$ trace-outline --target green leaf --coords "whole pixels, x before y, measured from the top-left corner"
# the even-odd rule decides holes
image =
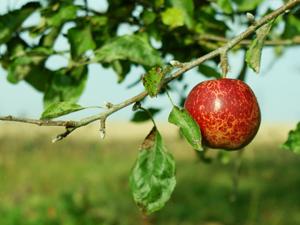
[[[42,35],[41,41],[40,41],[42,45],[48,47],[52,47],[54,44],[59,34],[61,29],[58,27],[54,27],[52,28],[51,28],[50,32],[47,34],[43,36]]]
[[[10,61],[20,56],[25,54],[27,47],[28,49],[28,44],[18,35],[13,37],[7,42],[6,43],[7,49],[8,49],[6,53],[5,54]]]
[[[11,50],[9,58],[10,58],[8,68],[7,67],[8,73],[7,78],[9,82],[16,84],[20,81],[25,79],[26,81],[30,80],[33,81],[32,78],[35,77],[37,78],[38,76],[43,79],[46,85],[48,81],[49,70],[44,67],[44,63],[47,57],[53,53],[53,50],[48,48],[42,47],[35,47],[25,52],[25,46],[20,45],[20,41],[13,46],[10,45],[15,43],[14,39],[12,39],[7,43]],[[34,84],[33,86],[39,90],[43,89],[40,84],[38,88]],[[36,82],[32,82],[36,84]]]
[[[59,117],[67,114],[81,110],[86,108],[72,102],[56,102],[58,103],[53,103],[48,106],[44,111],[42,114],[41,119],[51,119]]]
[[[196,15],[195,13],[197,23],[195,26],[195,31],[200,34],[208,34],[206,33],[222,36],[226,36],[225,34],[228,29],[229,29],[225,22],[223,21],[217,20],[215,17],[216,12],[212,7],[208,5],[209,6],[204,6],[200,8],[198,13]]]
[[[185,109],[181,109],[176,106],[174,106],[169,116],[168,121],[173,124],[174,124],[180,128],[181,133],[191,145],[194,149],[199,151],[203,151],[201,140],[202,140],[201,133],[200,129],[198,125]]]
[[[34,88],[38,91],[43,92],[45,91],[49,83],[52,73],[51,71],[41,65],[27,64],[23,64],[19,62],[25,59],[25,63],[27,58],[19,58],[16,60],[9,66],[7,79],[8,79],[8,81],[14,84],[18,83],[20,80],[24,80]],[[16,64],[16,62],[20,63],[21,64]],[[29,63],[31,62],[30,60]]]
[[[4,15],[0,15],[0,44],[7,42],[13,35],[21,26],[25,19],[37,9],[40,5],[39,3],[28,3],[20,9],[12,11]]]
[[[300,123],[299,121],[295,130],[291,130],[288,135],[288,139],[286,141],[282,146],[283,149],[288,150],[289,150],[295,153],[300,154]]]
[[[217,2],[216,2],[218,5],[222,10],[224,12],[228,14],[230,14],[234,11],[233,10],[231,3],[231,0],[217,0]]]
[[[139,154],[131,173],[130,178],[130,185],[134,200],[139,207],[145,212],[149,214],[161,209],[169,199],[176,185],[175,174],[175,162],[171,154],[167,152],[160,134],[155,127],[154,127],[144,141],[140,148]]]
[[[43,35],[40,42],[43,46],[53,46],[65,23],[75,20],[77,18],[77,14],[78,6],[68,3],[68,1],[62,1],[58,2],[51,2],[52,4],[45,8],[41,11],[42,21],[41,25],[40,26],[40,33],[45,33],[43,30],[49,29],[50,31]]]
[[[17,36],[17,38],[12,38],[7,44],[8,48],[10,49],[8,57],[9,57],[8,65],[7,70],[8,73],[7,78],[11,83],[17,83],[21,80],[24,80],[36,89],[36,90],[44,92],[49,82],[52,72],[43,66],[46,59],[49,55],[53,54],[53,50],[48,48],[42,47],[34,47],[29,50],[25,50],[26,45],[22,45],[20,40]]]
[[[154,4],[156,8],[159,8],[163,6],[165,2],[165,0],[154,0]]]
[[[159,91],[164,77],[164,73],[162,71],[160,67],[156,67],[154,68],[153,68],[146,73],[143,78],[143,84],[146,90],[151,97],[156,97]]]
[[[77,27],[71,28],[68,32],[68,39],[70,43],[71,47],[71,54],[73,59],[77,59],[78,58],[84,53],[88,50],[93,50],[96,46],[96,45],[93,39],[90,27],[88,26],[84,27]]]
[[[42,56],[46,57],[51,55],[55,53],[55,52],[52,48],[40,46],[38,46],[31,49],[31,50],[27,52],[29,54],[27,55],[34,56]]]
[[[61,5],[58,9],[48,12],[49,13],[45,15],[47,19],[47,24],[50,26],[56,27],[60,27],[62,26],[64,22],[70,21],[76,19],[77,15],[77,6],[69,4],[61,4]],[[51,7],[54,8],[56,7]]]
[[[83,92],[86,83],[87,77],[87,66],[82,67],[76,67],[71,70],[63,69],[53,72],[52,77],[45,92],[44,99],[44,108],[46,108],[51,104],[64,101],[76,103],[79,98]]]
[[[198,71],[202,74],[207,77],[212,77],[217,78],[217,79],[222,77],[222,75],[212,67],[204,64],[200,64],[198,68]]]
[[[162,64],[162,59],[158,51],[153,48],[150,44],[148,40],[144,35],[135,34],[133,35],[126,35],[114,38],[104,45],[99,49],[95,51],[95,60],[102,62],[110,63],[116,60],[126,60],[143,65],[151,67]]]
[[[184,14],[182,10],[178,8],[172,7],[167,9],[163,12],[161,14],[162,18],[162,22],[166,25],[171,27],[169,28],[174,28],[185,25],[184,24]]]
[[[181,10],[183,14],[184,18],[184,22],[187,26],[189,29],[193,28],[194,24],[194,4],[193,0],[183,0],[185,1],[179,0],[170,0],[172,6],[176,8]]]
[[[148,25],[154,22],[156,18],[156,13],[155,13],[152,11],[148,10],[144,10],[142,14],[142,19],[145,25]]]
[[[94,16],[90,17],[90,22],[92,26],[100,27],[106,25],[108,21],[108,18],[106,16],[102,16],[98,15],[96,16]]]
[[[118,77],[118,83],[119,83],[123,82],[128,73],[130,72],[131,66],[130,62],[126,61],[117,60],[113,62],[112,61],[112,66],[113,70],[117,73]]]
[[[40,64],[45,58],[44,56],[34,55],[36,56],[24,55],[23,56],[17,57],[11,62],[8,68],[8,73],[7,78],[9,82],[14,83],[14,84],[19,82],[21,80],[25,79],[28,75],[28,74],[32,72],[32,68],[35,66]]]
[[[18,83],[19,81],[24,79],[30,71],[31,70],[31,66],[32,60],[31,58],[27,56],[23,56],[23,57],[16,58],[9,66],[8,71],[7,80],[12,83]]]
[[[244,12],[254,10],[265,0],[250,0],[252,1],[246,0],[232,0],[237,6],[238,11],[240,12]]]
[[[149,114],[143,110],[142,110],[135,112],[135,113],[132,118],[131,121],[133,122],[137,122],[137,123],[146,121],[150,119]],[[161,110],[157,108],[149,108],[148,110],[151,114],[153,116],[159,112]]]
[[[44,67],[40,65],[32,65],[30,71],[26,76],[25,79],[26,82],[32,86],[32,87],[41,92],[45,92],[46,89],[52,76],[52,71],[51,71]]]
[[[287,17],[287,19],[285,25],[285,29],[283,35],[284,38],[293,38],[295,36],[299,35],[300,31],[300,19],[293,15],[294,14],[289,14]]]
[[[264,46],[264,42],[271,29],[274,22],[274,20],[273,20],[259,28],[256,32],[256,37],[252,42],[246,54],[246,61],[249,67],[253,69],[256,73],[259,73],[260,67],[261,58],[262,50]]]

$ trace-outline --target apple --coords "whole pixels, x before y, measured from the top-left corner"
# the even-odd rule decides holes
[[[259,106],[256,98],[253,92],[249,86],[241,80],[225,78],[205,81],[198,84],[192,89],[187,98],[184,105],[186,109],[198,124],[202,134],[203,145],[204,145],[210,148],[216,148],[228,150],[235,150],[240,149],[250,143],[256,134],[260,126],[261,116]]]

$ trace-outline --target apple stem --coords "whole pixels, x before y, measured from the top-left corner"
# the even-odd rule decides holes
[[[175,104],[172,99],[168,90],[166,88],[166,93],[168,97],[168,98],[174,108]]]
[[[156,123],[151,112],[147,109],[141,106],[141,105],[138,107],[141,111],[142,110],[146,113],[147,113],[152,122],[155,128],[156,127],[157,127]]]

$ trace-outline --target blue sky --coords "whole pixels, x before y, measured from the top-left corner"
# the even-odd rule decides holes
[[[300,47],[291,47],[286,49],[282,57],[275,60],[272,48],[265,48],[262,57],[262,68],[259,75],[249,71],[246,82],[253,88],[261,107],[263,122],[289,122],[300,121],[300,58]],[[86,90],[80,99],[79,103],[85,106],[103,105],[106,102],[118,103],[138,93],[143,90],[142,84],[130,89],[125,88],[130,84],[138,79],[143,72],[140,68],[133,68],[123,84],[120,85],[116,83],[117,79],[113,71],[109,69],[104,69],[100,66],[95,64],[89,67],[89,77]],[[42,112],[42,95],[36,91],[24,82],[14,85],[11,84],[6,81],[6,72],[0,69],[0,115],[15,115],[17,116],[24,115],[29,117],[38,118]],[[171,109],[170,104],[167,98],[165,96],[148,100],[146,106],[161,106],[165,109],[158,115],[157,119],[161,121],[166,121],[168,113]],[[241,54],[237,53],[231,53],[229,58],[231,68],[228,77],[235,77],[241,66]],[[193,70],[184,75],[184,80],[190,84],[189,90],[197,83],[206,79]],[[129,107],[114,114],[111,118],[114,120],[128,120],[132,115],[131,108]],[[88,110],[88,111],[75,114],[70,118],[78,118],[98,112],[97,110]],[[61,62],[60,59],[53,58],[49,63],[54,67],[58,67]],[[8,0],[1,0],[0,13],[5,11]],[[102,1],[102,5],[98,5],[99,9],[105,8],[105,1]],[[66,45],[62,39],[58,44],[58,47]],[[15,1],[20,5],[26,1]],[[274,5],[278,5],[278,1],[272,1]],[[176,100],[176,93],[171,93],[174,97]]]

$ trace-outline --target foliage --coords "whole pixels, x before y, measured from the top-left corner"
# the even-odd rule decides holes
[[[0,63],[8,72],[8,80],[13,83],[23,80],[44,94],[44,106],[62,101],[71,101],[75,103],[83,92],[88,71],[84,66],[90,63],[98,63],[106,67],[111,67],[118,76],[118,81],[122,82],[126,77],[132,65],[140,65],[151,74],[150,67],[161,66],[166,63],[165,57],[170,54],[178,61],[187,61],[212,50],[214,44],[206,41],[198,41],[202,34],[208,34],[225,37],[230,30],[227,24],[233,15],[240,12],[251,11],[255,17],[256,8],[263,0],[248,1],[242,0],[219,0],[212,3],[208,1],[197,2],[190,0],[186,1],[172,0],[148,2],[144,1],[122,1],[110,0],[106,11],[101,12],[84,5],[84,1],[54,1],[44,1],[42,5],[38,3],[27,3],[19,9],[10,11],[0,17],[0,44],[5,45],[7,50],[1,54]],[[300,21],[298,13],[290,14],[281,20],[287,23],[282,36],[291,38],[299,33]],[[54,71],[47,68],[46,63],[50,56],[60,54],[69,59],[69,64],[64,68]],[[218,77],[219,73],[216,67],[209,68],[202,65],[198,68],[202,74],[209,77]],[[254,51],[255,42],[263,38],[257,37],[249,51],[248,63],[253,67],[249,59],[260,62],[260,51]],[[70,44],[69,48],[62,51],[54,49],[55,44],[58,39],[64,37]],[[127,24],[135,30],[132,34],[118,35],[118,30],[122,24]],[[34,14],[40,15],[40,19],[31,26],[25,26],[27,19]],[[153,47],[152,41],[161,42],[161,47]],[[264,41],[260,41],[255,49],[261,49]],[[34,39],[23,38],[25,33],[29,34]],[[215,17],[218,13],[224,13],[222,19]],[[67,31],[63,28],[69,26]],[[142,11],[138,13],[140,6]],[[249,53],[258,52],[254,55]],[[148,92],[152,95],[156,93]]]
[[[284,149],[289,150],[295,153],[299,154],[300,152],[300,121],[297,125],[296,129],[289,132],[288,137],[288,138],[284,144],[282,146]]]
[[[205,35],[209,35],[227,38],[228,35],[236,35],[229,25],[232,21],[238,26],[248,25],[249,21],[243,20],[245,12],[251,12],[254,18],[258,15],[259,7],[263,0],[217,0],[213,1],[175,0],[136,1],[118,0],[107,0],[108,8],[102,11],[98,11],[87,5],[87,1],[68,0],[64,1],[52,0],[45,0],[38,2],[31,2],[0,16],[0,43],[1,47],[0,60],[1,65],[7,72],[7,80],[14,84],[23,80],[44,95],[44,112],[41,119],[53,119],[85,108],[76,103],[84,91],[89,72],[88,64],[97,63],[106,68],[112,68],[117,75],[117,82],[123,82],[133,66],[141,66],[145,72],[142,79],[147,94],[154,97],[172,87],[163,87],[165,79],[172,79],[169,73],[178,67],[168,64],[170,58],[183,62],[187,62],[207,53],[220,46],[219,42],[200,39]],[[154,130],[149,144],[149,136],[145,140],[140,152],[131,177],[131,185],[135,201],[147,212],[151,213],[161,208],[170,197],[175,185],[175,165],[171,156],[166,152],[161,136],[158,131]],[[259,73],[262,49],[266,39],[276,33],[276,38],[286,38],[291,39],[300,33],[300,12],[295,10],[279,19],[281,23],[271,22],[258,29],[255,37],[247,52],[246,61],[250,67]],[[202,150],[201,141],[201,132],[194,121],[184,110],[174,106],[168,121],[178,126],[182,134],[195,150]],[[220,62],[218,58],[198,67],[198,71],[203,75],[210,78],[221,78],[220,72],[217,66]],[[55,70],[48,67],[47,62],[55,54],[67,58],[68,63],[65,67]],[[137,111],[131,120],[139,122],[150,119],[146,112]],[[55,45],[60,38],[64,39],[70,44],[64,49],[56,49]],[[37,15],[39,18],[34,25],[26,25],[32,15]],[[131,29],[120,36],[122,25],[128,25]],[[283,147],[294,149],[294,144],[288,141]],[[161,110],[157,108],[153,108],[148,111],[154,114]],[[280,23],[285,25],[284,29],[280,29]],[[291,138],[296,137],[291,132]],[[27,35],[32,38],[23,38]],[[246,74],[245,68],[242,74]]]
[[[205,1],[197,2],[193,1],[165,0],[148,2],[144,1],[124,1],[110,0],[106,11],[101,12],[85,6],[83,1],[45,1],[41,4],[34,2],[28,3],[17,9],[10,11],[0,17],[0,44],[6,45],[6,51],[1,53],[0,60],[1,66],[8,71],[8,80],[13,83],[23,80],[44,94],[44,106],[61,101],[71,101],[75,103],[83,92],[88,71],[84,66],[90,63],[98,63],[106,67],[111,67],[118,76],[118,81],[122,82],[126,77],[132,65],[140,65],[151,74],[150,68],[164,65],[167,54],[172,56],[178,61],[188,61],[211,50],[215,43],[204,41],[198,41],[202,34],[224,36],[231,31],[227,24],[235,13],[250,11],[255,15],[257,7],[263,0],[248,1],[242,0],[219,0],[212,3]],[[299,33],[300,21],[298,13],[288,15],[280,20],[286,23],[285,29],[282,33],[283,37],[291,38]],[[263,44],[263,40],[268,32],[262,38],[258,36],[250,47],[248,61],[251,67],[255,67],[251,61],[260,62],[260,52]],[[50,56],[60,54],[69,59],[69,64],[64,68],[54,71],[47,68],[46,63]],[[200,64],[199,71],[204,75],[210,77],[220,77],[216,66],[210,68]],[[55,43],[60,38],[65,38],[71,45],[63,51],[55,49]],[[132,33],[119,36],[118,31],[122,24],[127,24],[136,30]],[[40,19],[30,26],[26,26],[27,19],[34,14],[40,15]],[[152,40],[161,43],[161,47],[153,47]],[[32,39],[23,37],[26,33],[30,35]],[[219,13],[222,17],[215,17]],[[67,31],[63,28],[69,26]],[[240,25],[244,25],[242,21]]]

